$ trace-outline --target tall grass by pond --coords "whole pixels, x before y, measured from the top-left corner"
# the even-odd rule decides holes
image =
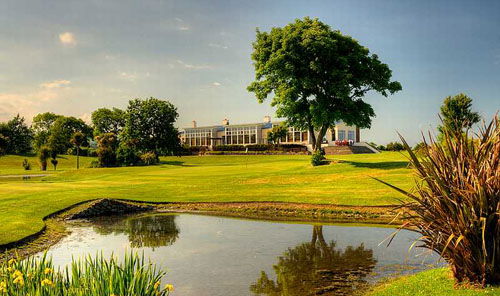
[[[423,235],[420,239],[424,247],[437,252],[450,264],[454,277],[460,283],[467,282],[483,286],[500,284],[500,130],[499,119],[495,117],[489,125],[484,125],[476,137],[470,137],[467,133],[446,131],[442,142],[435,142],[432,138],[421,151],[422,156],[418,157],[403,139],[418,179],[415,194],[390,185],[413,200],[405,205],[409,211],[405,213],[408,221],[404,226],[413,226]]]
[[[73,259],[71,264],[63,270],[55,270],[51,259],[45,255],[41,257],[30,257],[24,260],[11,259],[7,262],[0,263],[0,295],[5,294],[15,296],[19,295],[62,296],[106,295],[125,296],[167,296],[173,290],[173,286],[168,284],[161,288],[161,278],[166,274],[159,270],[152,264],[145,261],[144,257],[136,254],[127,254],[122,263],[113,257],[106,259],[101,254],[94,257],[90,256],[83,259]]]

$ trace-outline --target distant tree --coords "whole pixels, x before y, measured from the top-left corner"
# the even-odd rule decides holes
[[[477,112],[472,111],[472,99],[466,95],[462,93],[454,96],[449,96],[444,99],[443,104],[440,109],[442,121],[442,125],[438,128],[441,134],[444,132],[444,128],[451,132],[460,132],[471,127],[473,125],[479,122],[481,118]]]
[[[286,138],[288,131],[288,127],[284,124],[281,124],[273,126],[272,130],[268,133],[267,137],[269,142],[279,145],[282,140],[282,139]]]
[[[349,125],[355,125],[361,128],[370,128],[371,118],[376,115],[370,104],[363,101],[365,94],[371,90],[387,96],[401,90],[401,83],[391,80],[392,73],[388,66],[380,61],[377,55],[371,54],[368,49],[349,36],[344,35],[318,20],[306,17],[282,28],[272,28],[270,32],[257,31],[256,40],[253,44],[252,58],[255,66],[256,80],[247,87],[249,91],[254,92],[259,102],[263,102],[270,94],[274,95],[270,104],[277,108],[277,116],[286,118],[289,125],[297,128],[309,130],[314,149],[320,150],[322,141],[327,129],[340,120]]]
[[[0,156],[5,155],[7,153],[8,145],[8,138],[2,134],[0,134]]]
[[[95,137],[104,133],[113,133],[117,135],[121,132],[125,125],[126,117],[126,112],[120,109],[116,108],[111,109],[105,108],[101,108],[96,110],[92,113],[91,118],[94,130]]]
[[[34,135],[34,147],[37,149],[44,145],[47,145],[49,140],[51,128],[55,121],[63,116],[55,114],[51,112],[46,112],[38,114],[34,117],[32,122],[31,129]]]
[[[178,116],[177,109],[174,105],[167,101],[153,98],[143,100],[139,99],[130,100],[127,110],[127,118],[125,128],[125,138],[129,140],[135,139],[137,147],[141,153],[150,152],[154,152],[156,156],[171,154],[177,152],[180,147],[180,141],[178,135],[178,131],[174,124]]]
[[[58,163],[57,156],[57,152],[53,150],[51,150],[50,154],[51,160],[52,165],[53,165],[55,171],[57,168]]]
[[[87,125],[83,120],[72,117],[60,117],[55,121],[50,130],[50,136],[48,142],[49,147],[53,150],[60,154],[66,154],[69,148],[70,148],[74,145],[70,141],[74,133],[78,132],[82,133],[86,139],[91,137],[92,133],[92,128]],[[89,143],[85,142],[82,146],[85,146]]]
[[[81,132],[75,132],[72,136],[70,142],[74,145],[76,149],[77,163],[77,169],[79,169],[79,162],[80,150],[81,146],[85,145],[85,144],[87,141],[87,139],[85,135]]]
[[[5,153],[10,154],[26,154],[32,151],[31,143],[33,136],[32,132],[26,124],[25,119],[18,114],[18,115],[6,123],[0,123],[0,135],[3,135],[3,141],[6,141],[5,147]]]
[[[400,151],[404,150],[404,145],[398,142],[391,142],[386,145],[385,150],[390,151]]]
[[[38,155],[40,163],[40,166],[42,171],[46,171],[47,169],[47,161],[50,157],[50,155],[51,151],[49,147],[45,146],[42,146],[38,151]]]
[[[96,137],[98,147],[96,152],[97,152],[99,164],[100,167],[112,167],[117,165],[117,161],[116,152],[118,145],[118,141],[117,136],[113,133],[105,133]]]

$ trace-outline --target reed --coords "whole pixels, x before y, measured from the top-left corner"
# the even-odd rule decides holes
[[[86,295],[113,296],[167,296],[173,290],[173,286],[168,284],[161,288],[161,279],[166,275],[152,264],[145,261],[144,256],[130,253],[124,256],[124,260],[120,262],[114,257],[107,259],[101,254],[93,257],[89,256],[83,259],[73,259],[71,264],[62,270],[55,270],[52,259],[44,255],[40,257],[32,257],[22,260],[11,259],[7,262],[0,263],[0,295],[66,296],[82,296]]]
[[[401,136],[417,177],[415,192],[409,192],[381,181],[409,197],[412,202],[405,203],[402,208],[407,222],[402,227],[414,227],[422,235],[420,239],[421,246],[439,253],[450,265],[456,280],[460,283],[466,282],[483,286],[500,284],[500,137],[500,128],[498,116],[488,124],[483,123],[478,134],[471,136],[467,133],[445,131],[443,140],[436,143],[430,135],[425,141],[418,157]]]

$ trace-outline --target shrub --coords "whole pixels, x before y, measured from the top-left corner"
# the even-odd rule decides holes
[[[482,127],[475,141],[467,133],[444,131],[444,142],[436,142],[431,138],[429,144],[423,145],[423,156],[419,158],[402,137],[404,145],[410,156],[411,163],[419,180],[414,194],[385,183],[408,196],[413,201],[405,204],[403,213],[408,221],[404,226],[413,227],[422,235],[421,240],[424,247],[439,253],[450,265],[457,282],[467,282],[484,286],[491,284],[500,284],[500,160],[500,126],[497,118],[487,126]]]
[[[73,259],[72,263],[64,271],[55,270],[51,259],[45,255],[40,258],[36,257],[30,257],[24,260],[18,260],[12,259],[5,263],[0,263],[0,294],[15,296],[34,295],[57,296],[107,295],[133,296],[137,295],[152,296],[167,296],[173,289],[172,284],[160,288],[161,278],[166,275],[154,265],[135,254],[126,255],[122,264],[115,258],[106,259],[101,255],[94,257],[88,257],[84,259]]]
[[[137,165],[140,161],[140,154],[137,149],[134,141],[132,140],[128,140],[126,141],[122,141],[119,145],[117,150],[116,153],[117,162],[122,165],[129,166]]]
[[[46,171],[47,167],[47,160],[49,159],[51,152],[51,151],[47,146],[43,146],[39,149],[38,153],[38,157],[40,162],[41,169],[42,171]]]
[[[31,165],[28,160],[29,159],[24,159],[22,165],[25,171],[26,170],[31,170]]]
[[[100,136],[96,137],[98,144],[97,155],[99,162],[100,167],[109,167],[116,166],[117,162],[117,157],[116,153],[117,147],[117,138],[115,134],[111,133],[105,133]]]
[[[391,142],[386,145],[386,150],[389,151],[401,151],[405,149],[405,148],[402,143],[396,142]]]
[[[380,145],[376,147],[378,150],[382,151],[386,151],[387,149],[384,145]]]
[[[325,159],[324,152],[321,148],[321,150],[317,150],[313,152],[311,160],[311,164],[314,166],[317,166],[322,165],[326,162],[324,162]]]
[[[158,158],[155,153],[151,152],[147,152],[140,155],[141,162],[145,165],[154,165],[158,163]]]
[[[50,160],[52,161],[51,162],[54,168],[55,171],[57,169],[58,161],[58,160],[54,158]]]
[[[97,160],[92,160],[89,165],[89,168],[99,168],[100,166],[100,162]]]

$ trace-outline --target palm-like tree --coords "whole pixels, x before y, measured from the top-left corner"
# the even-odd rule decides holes
[[[76,132],[72,135],[71,142],[76,148],[77,152],[77,169],[79,169],[79,163],[80,147],[85,144],[86,139],[85,135],[83,133],[79,132]]]

